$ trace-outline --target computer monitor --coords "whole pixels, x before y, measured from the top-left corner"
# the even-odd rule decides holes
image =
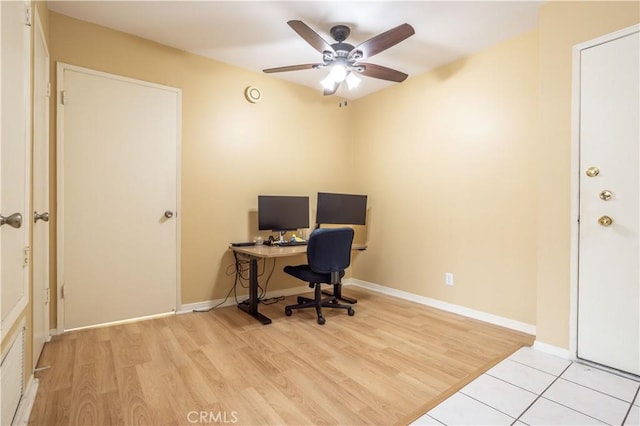
[[[258,226],[259,230],[268,230],[281,233],[282,234],[286,231],[290,231],[309,227],[309,196],[286,196],[258,195]]]
[[[327,193],[319,192],[317,202],[316,224],[338,224],[365,225],[366,217],[366,213],[367,195],[362,195]]]

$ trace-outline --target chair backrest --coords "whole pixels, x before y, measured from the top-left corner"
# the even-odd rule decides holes
[[[347,227],[341,228],[320,228],[313,231],[309,237],[307,251],[307,258],[310,269],[315,272],[320,273],[334,273],[339,272],[347,268],[350,264],[351,252],[351,248],[354,236],[354,229]]]

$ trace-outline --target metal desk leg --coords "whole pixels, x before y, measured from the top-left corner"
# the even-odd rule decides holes
[[[271,319],[258,312],[259,299],[258,298],[258,277],[257,279],[258,271],[257,258],[251,257],[250,260],[249,283],[249,299],[238,304],[238,308],[244,311],[258,320],[264,325],[272,323]]]

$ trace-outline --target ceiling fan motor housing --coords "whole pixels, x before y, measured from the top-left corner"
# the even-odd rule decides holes
[[[354,46],[348,43],[344,43],[344,40],[346,40],[350,34],[350,28],[345,25],[334,25],[330,30],[330,35],[338,42],[331,45],[338,57],[346,57],[354,48]]]
[[[348,43],[345,43],[341,42],[339,43],[335,43],[331,45],[331,46],[335,52],[337,57],[347,57],[350,52],[354,49],[354,46]]]
[[[345,25],[334,25],[330,30],[330,35],[339,43],[347,39],[350,34],[350,28]]]

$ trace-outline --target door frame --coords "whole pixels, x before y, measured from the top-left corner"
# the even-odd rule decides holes
[[[64,283],[64,158],[64,110],[62,103],[62,94],[64,90],[64,71],[69,70],[146,86],[176,92],[178,99],[176,126],[176,225],[176,313],[181,304],[181,175],[182,93],[181,89],[86,68],[57,61],[56,98],[56,111],[57,115],[56,124],[56,182],[57,194],[56,221],[57,239],[56,244],[57,272],[56,277],[57,311],[57,334],[64,333],[64,301],[62,288]],[[108,325],[114,325],[161,316],[166,316],[166,314],[159,314],[146,317],[115,321]]]
[[[573,46],[572,73],[572,106],[571,129],[571,181],[570,240],[571,244],[570,253],[570,307],[569,330],[569,358],[573,360],[578,359],[578,291],[579,278],[578,274],[579,260],[579,234],[580,230],[579,217],[580,165],[580,97],[581,51],[605,43],[630,35],[640,30],[640,23],[596,38]]]
[[[44,183],[39,178],[40,174],[32,166],[32,208],[35,209],[36,199],[35,201],[36,187],[41,186],[45,188],[48,207],[46,211],[50,211],[51,204],[50,199],[50,111],[51,85],[50,62],[50,54],[38,10],[34,7],[33,66],[33,107],[34,115],[32,119],[33,125],[33,141],[32,160],[35,166],[36,153],[42,151],[46,156],[46,175]],[[50,225],[47,225],[45,239],[42,243],[44,249],[37,251],[32,247],[32,269],[34,273],[36,262],[42,262],[44,270],[45,288],[36,288],[37,278],[32,274],[33,303],[32,312],[33,331],[32,335],[34,352],[33,360],[33,369],[37,364],[41,353],[35,353],[36,347],[36,329],[35,320],[39,309],[47,310],[44,314],[46,318],[45,330],[46,334],[45,342],[49,341],[51,336],[50,327],[51,306],[50,293],[51,270],[50,253]],[[37,76],[38,64],[35,57],[38,40],[42,42],[46,63],[44,71],[47,77],[47,97],[45,103],[46,110],[43,117],[36,117],[36,106],[38,94],[35,89]],[[36,306],[36,291],[46,291],[46,306]],[[41,140],[37,140],[36,130],[35,126],[38,120],[42,120],[45,130]],[[32,246],[36,238],[36,224],[32,221]],[[41,255],[44,259],[35,259]],[[29,218],[33,218],[30,213]]]

